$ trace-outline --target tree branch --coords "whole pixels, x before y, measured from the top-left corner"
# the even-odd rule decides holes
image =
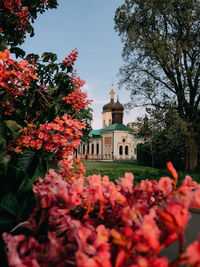
[[[166,86],[169,90],[175,94],[176,93],[167,83],[163,81],[158,77],[153,74],[147,70],[143,69],[140,70],[144,72],[145,72],[153,78],[161,83]]]

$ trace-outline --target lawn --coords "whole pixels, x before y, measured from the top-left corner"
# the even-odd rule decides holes
[[[162,169],[158,169],[144,166],[138,166],[136,162],[116,162],[92,161],[88,161],[84,160],[83,164],[86,169],[86,176],[94,174],[99,174],[102,176],[106,175],[109,176],[110,180],[113,180],[120,177],[123,177],[125,172],[130,172],[134,174],[134,180],[136,183],[142,180],[147,179],[154,179],[158,180],[160,177],[165,176],[170,176],[170,173],[166,170]],[[195,172],[188,174],[191,175],[193,179],[199,182],[200,182],[200,173],[196,173]],[[187,173],[186,172],[178,171],[179,177],[179,183],[180,183]]]

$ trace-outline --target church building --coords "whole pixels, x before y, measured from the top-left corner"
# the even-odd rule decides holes
[[[131,128],[123,124],[123,119],[124,109],[123,105],[119,101],[119,96],[116,102],[114,100],[114,93],[113,84],[110,93],[110,102],[103,106],[102,117],[102,128],[97,130],[92,130],[89,134],[89,143],[87,144],[82,143],[80,147],[79,152],[81,155],[85,155],[85,159],[101,160],[126,161],[133,160],[137,159],[137,143],[143,143],[143,139],[137,137],[137,133]]]

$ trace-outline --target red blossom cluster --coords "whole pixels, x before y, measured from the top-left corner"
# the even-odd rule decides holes
[[[21,0],[3,0],[3,4],[4,8],[8,9],[11,14],[13,14],[15,11],[20,9],[22,5],[21,2]]]
[[[17,147],[11,147],[8,149],[14,151],[17,153],[22,153],[24,147],[25,148],[31,149],[42,150],[48,152],[54,155],[55,159],[60,160],[68,158],[69,155],[72,155],[73,149],[77,148],[80,144],[80,138],[82,135],[82,130],[85,126],[85,122],[80,122],[76,119],[72,119],[71,116],[65,115],[61,117],[56,117],[53,122],[42,124],[39,125],[39,130],[34,124],[28,124],[24,129],[20,130],[21,134],[17,141]]]
[[[85,80],[81,79],[78,75],[76,70],[75,70],[72,75],[71,77],[72,83],[76,88],[80,88],[84,86],[86,82]]]
[[[77,59],[78,55],[78,51],[75,47],[74,51],[73,49],[72,52],[66,57],[65,58],[62,62],[66,64],[68,66],[74,65],[74,64]]]
[[[27,32],[26,31],[28,28],[30,24],[29,20],[30,18],[29,12],[27,7],[23,7],[21,10],[16,13],[16,14],[18,17],[18,21],[17,21],[19,25],[19,27],[23,32]]]
[[[69,94],[65,97],[64,97],[61,99],[67,102],[65,103],[72,105],[72,110],[73,110],[77,113],[82,109],[86,107],[92,103],[92,100],[87,99],[87,93],[82,91],[80,88],[77,88],[76,90]]]
[[[85,84],[85,80],[82,80],[78,75],[76,71],[74,71],[72,76],[71,77],[72,83],[75,87],[76,88],[73,92],[62,98],[62,100],[66,102],[68,104],[72,105],[72,110],[74,110],[77,114],[81,109],[85,108],[92,103],[92,100],[89,100],[86,92],[82,92],[81,87],[83,87]]]
[[[4,0],[3,3],[4,8],[6,8],[11,14],[15,14],[15,15],[17,18],[17,24],[19,25],[19,29],[20,29],[24,32],[26,32],[30,25],[30,13],[29,15],[28,7],[24,6],[23,8],[21,1],[22,0]]]
[[[35,73],[35,69],[32,65],[31,66],[27,60],[22,60],[18,62],[10,58],[10,54],[9,50],[4,50],[6,51],[0,51],[0,110],[2,107],[2,112],[6,115],[11,115],[14,109],[12,103],[17,101],[20,96],[24,94],[24,90],[30,88],[31,81],[34,79],[37,79],[37,74]]]
[[[162,177],[158,182],[154,180],[145,180],[133,187],[134,176],[129,172],[115,184],[109,180],[107,176],[93,175],[86,178],[81,177],[77,180],[71,183],[51,169],[44,179],[39,181],[33,188],[37,202],[37,206],[26,223],[30,234],[13,236],[7,233],[2,234],[7,246],[7,252],[10,266],[54,266],[103,267],[158,267],[179,266],[185,263],[191,266],[200,266],[200,241],[195,241],[183,252],[184,231],[189,219],[188,207],[193,203],[200,208],[200,186],[187,176],[180,187],[175,191],[174,181],[167,177]],[[160,251],[171,244],[178,239],[180,246],[180,252],[178,257],[173,263],[165,257],[160,256]],[[186,197],[190,201],[185,201]]]

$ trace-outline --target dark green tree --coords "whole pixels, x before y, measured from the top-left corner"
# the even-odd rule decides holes
[[[199,86],[200,80],[200,0],[167,0],[163,1],[157,0],[126,0],[116,11],[115,18],[115,29],[119,34],[124,45],[123,52],[123,57],[125,61],[125,65],[121,68],[121,82],[125,84],[127,89],[131,91],[131,95],[130,108],[134,105],[151,105],[165,109],[171,104],[175,107],[179,116],[183,123],[183,127],[186,135],[186,145],[187,149],[186,164],[186,169],[191,170],[197,166],[197,148],[196,139],[199,137],[195,130],[200,118],[200,90]]]
[[[139,158],[139,163],[150,166],[155,167],[161,168],[165,168],[166,162],[171,161],[177,169],[185,169],[186,153],[186,147],[185,143],[186,137],[182,127],[182,122],[177,114],[173,108],[168,107],[169,109],[168,111],[163,113],[163,110],[159,108],[147,109],[148,117],[142,118],[138,119],[138,124],[140,129],[139,133],[145,140],[145,144],[140,145]]]

